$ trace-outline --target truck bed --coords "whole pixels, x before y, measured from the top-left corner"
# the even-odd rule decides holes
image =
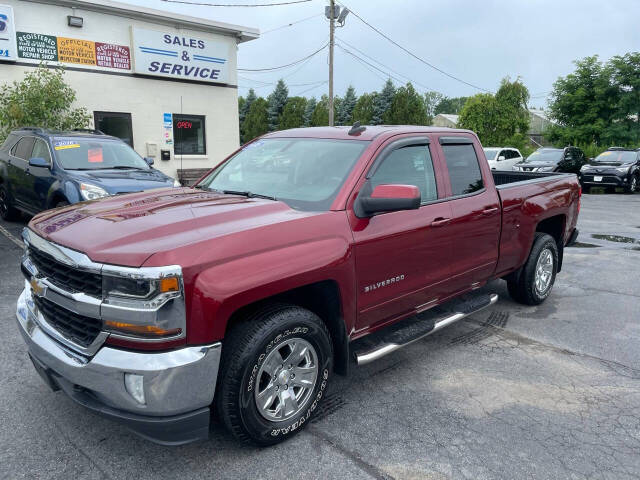
[[[573,174],[552,172],[528,172],[506,171],[500,171],[492,170],[495,185],[498,189],[511,187],[526,182],[533,182],[550,177],[561,177]]]

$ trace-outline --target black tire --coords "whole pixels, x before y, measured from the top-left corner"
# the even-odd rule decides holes
[[[518,275],[507,281],[509,294],[514,301],[527,305],[538,305],[545,301],[549,295],[553,287],[555,280],[559,258],[557,245],[554,239],[549,235],[544,233],[536,232],[530,254],[527,260]],[[536,276],[536,270],[539,258],[544,251],[549,251],[553,262],[551,269],[551,278],[548,287],[541,292],[537,289],[535,284]]]
[[[20,211],[15,208],[10,200],[8,192],[4,186],[0,186],[0,216],[3,220],[8,221],[12,221],[16,220],[20,218]]]
[[[263,446],[279,443],[298,433],[308,422],[321,402],[332,372],[333,358],[331,337],[323,321],[314,313],[296,306],[280,304],[261,309],[250,315],[226,335],[222,350],[222,358],[216,396],[216,406],[218,415],[226,427],[235,437],[244,442],[251,442]],[[317,369],[314,387],[308,389],[306,400],[291,418],[276,421],[268,420],[258,408],[255,391],[262,388],[266,372],[257,378],[262,366],[267,367],[268,354],[287,350],[282,342],[302,339],[312,346],[316,353]],[[281,400],[275,398],[276,404]]]
[[[68,204],[70,203],[64,200],[62,201],[60,201],[55,204],[55,208],[59,208],[70,205]]]
[[[632,194],[638,191],[638,186],[639,188],[640,181],[637,175],[634,175],[631,179],[631,184],[627,187],[625,187],[624,192],[627,194]]]

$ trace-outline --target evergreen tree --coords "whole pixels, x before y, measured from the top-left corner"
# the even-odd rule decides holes
[[[391,106],[395,92],[395,88],[390,78],[388,79],[384,86],[383,90],[378,94],[375,100],[373,114],[371,122],[374,125],[379,125],[383,123],[385,115]]]
[[[363,125],[371,125],[374,112],[374,108],[377,92],[365,93],[360,96],[357,101],[352,114],[352,121],[354,122],[358,121]]]
[[[279,129],[282,130],[292,128],[298,128],[304,126],[304,118],[307,100],[303,97],[290,97],[287,102],[279,119]]]
[[[246,97],[247,98],[239,97],[239,120],[241,125],[243,123],[250,108],[252,104],[257,98],[255,91],[252,89],[250,89]]]
[[[245,143],[269,131],[268,103],[264,98],[260,97],[253,102],[247,114],[242,126],[243,135],[242,140]]]
[[[268,96],[268,109],[269,131],[273,131],[278,129],[278,124],[279,118],[287,102],[288,94],[288,89],[284,81],[280,78],[273,92]]]
[[[337,125],[352,125],[353,121],[352,122],[353,111],[357,102],[357,98],[354,87],[350,85],[348,88],[337,109]]]
[[[322,95],[321,99],[317,104],[312,115],[311,120],[311,126],[328,126],[328,95]]]
[[[311,126],[311,120],[315,109],[317,104],[315,97],[311,97],[311,98],[307,100],[303,120],[303,126],[307,127]]]
[[[388,109],[383,118],[385,124],[400,125],[423,125],[427,124],[427,116],[424,101],[420,94],[416,92],[411,83],[407,83],[407,85],[398,89],[395,94],[390,108]]]

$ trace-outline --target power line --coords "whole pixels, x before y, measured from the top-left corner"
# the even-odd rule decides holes
[[[237,71],[250,72],[258,72],[279,70],[293,66],[305,61],[305,60],[309,59],[323,50],[328,46],[328,42],[321,47],[312,53],[300,59],[285,65],[278,66],[258,69],[254,69],[238,68]]]
[[[313,0],[295,0],[284,2],[271,3],[263,4],[225,4],[203,3],[194,2],[183,0],[161,0],[168,3],[174,3],[192,5],[206,6],[215,7],[259,7],[278,6],[295,4],[311,2]]]
[[[349,8],[350,12],[366,25],[391,43],[422,63],[452,79],[476,89],[486,92],[491,93],[489,90],[482,88],[453,75],[439,68],[420,57],[401,45],[378,29],[365,20],[357,13],[342,3],[338,2],[346,8]]]
[[[324,80],[326,81],[323,81],[319,84],[310,88],[309,88],[297,93],[296,96],[299,96],[303,94],[313,90],[319,87],[328,83],[328,80]]]
[[[294,25],[323,15],[324,14],[317,14],[289,23],[260,33],[263,35],[285,28],[290,27]]]

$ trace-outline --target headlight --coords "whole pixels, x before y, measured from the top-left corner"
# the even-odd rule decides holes
[[[590,166],[588,165],[584,165],[580,168],[580,172],[584,172],[590,168]]]
[[[80,186],[80,192],[82,197],[86,200],[92,200],[101,198],[111,195],[107,191],[97,186],[91,184],[81,183]]]
[[[546,172],[553,171],[555,167],[553,166],[548,166],[544,167],[539,167],[537,170],[537,172]]]
[[[173,187],[182,187],[181,183],[178,180],[174,179]]]
[[[630,167],[626,166],[628,167],[620,167],[616,168],[617,171],[621,173],[626,174],[629,172]]]
[[[520,167],[516,166],[513,166],[512,169],[514,171],[520,171]]]

